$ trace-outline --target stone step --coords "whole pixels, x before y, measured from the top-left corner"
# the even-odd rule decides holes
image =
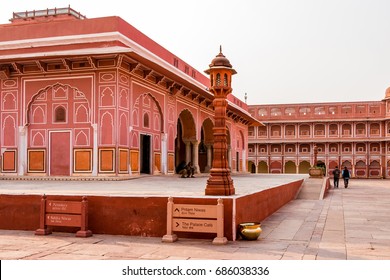
[[[325,181],[323,181],[328,179],[326,178],[307,178],[303,183],[301,188],[297,196],[297,199],[319,200],[323,199],[324,190],[323,192],[323,190]]]

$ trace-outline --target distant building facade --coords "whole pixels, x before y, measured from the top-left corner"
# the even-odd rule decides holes
[[[249,127],[248,154],[248,170],[253,173],[308,173],[309,168],[313,165],[313,148],[315,144],[318,148],[318,165],[323,166],[329,176],[336,165],[342,167],[347,166],[351,171],[354,178],[390,178],[390,88],[385,92],[385,98],[381,101],[333,103],[289,104],[265,105],[253,105],[249,106],[250,113],[266,126],[260,127]]]
[[[193,161],[197,172],[209,171],[212,163],[214,113],[212,104],[214,96],[208,91],[209,81],[207,77],[118,17],[110,17],[89,19],[70,8],[14,13],[11,23],[0,25],[0,125],[1,175],[42,176],[126,176],[137,174],[174,174],[177,163]],[[246,172],[248,135],[248,125],[258,121],[248,113],[246,104],[230,94],[227,113],[228,143],[228,160],[232,172]]]

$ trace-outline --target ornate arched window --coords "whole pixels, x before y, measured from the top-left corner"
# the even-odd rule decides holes
[[[149,117],[148,113],[145,113],[144,115],[143,124],[145,125],[142,125],[146,128],[149,128]]]
[[[216,86],[220,86],[221,84],[221,78],[220,73],[217,73],[216,78]]]
[[[66,122],[66,109],[62,106],[58,106],[55,110],[55,122]]]
[[[226,73],[224,75],[224,86],[227,87],[228,85],[228,77]]]

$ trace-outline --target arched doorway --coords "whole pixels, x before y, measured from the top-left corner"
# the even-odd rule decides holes
[[[310,167],[311,167],[309,162],[307,161],[302,161],[301,163],[300,161],[299,168],[299,174],[308,174],[309,172]]]
[[[258,173],[268,173],[268,166],[266,162],[264,161],[260,161],[258,164]]]
[[[26,124],[28,131],[29,139],[27,142],[27,172],[32,173],[45,173],[51,176],[69,176],[74,173],[93,173],[91,149],[95,146],[91,135],[93,135],[93,131],[91,123],[91,111],[90,104],[84,93],[73,87],[67,84],[55,83],[38,92],[33,96],[28,104],[26,117]],[[108,137],[103,140],[109,139],[110,134],[108,133]]]
[[[238,135],[237,144],[236,160],[237,165],[236,168],[237,172],[241,172],[246,170],[246,160],[245,139],[242,131],[239,131]]]
[[[151,174],[160,173],[163,169],[162,165],[164,164],[161,159],[162,149],[163,146],[161,136],[164,130],[164,121],[161,108],[159,103],[151,93],[143,93],[137,97],[134,103],[133,112],[133,126],[138,128],[137,136],[139,145],[139,150],[138,163],[131,162],[134,164],[139,165],[139,172],[145,174]],[[120,145],[125,149],[125,141],[128,131],[127,126],[122,124],[127,122],[125,121],[121,121],[122,125],[119,126],[119,130],[120,134],[119,139],[121,141]],[[119,154],[119,162],[124,161],[125,153],[121,159],[121,154]]]
[[[285,172],[283,173],[290,174],[295,174],[296,172],[296,166],[295,162],[291,161],[287,161],[285,164]]]
[[[381,175],[380,167],[380,163],[376,160],[375,160],[371,162],[369,166],[369,177],[372,178],[379,178]]]
[[[196,128],[194,119],[191,113],[187,108],[180,113],[177,123],[177,135],[175,141],[175,166],[178,166],[180,162],[184,161],[187,163],[192,161],[196,169],[200,167],[198,167],[198,162],[195,162],[195,157],[193,151],[193,142],[196,141]],[[198,150],[195,152],[198,153]],[[197,155],[196,159],[198,159]]]
[[[248,172],[252,173],[256,173],[256,167],[255,165],[252,161],[248,161]]]
[[[272,161],[270,165],[270,173],[277,174],[283,173],[282,172],[282,163],[279,161]]]
[[[359,160],[355,165],[355,173],[356,177],[361,178],[366,178],[367,176],[366,172],[367,168],[366,164],[363,160]]]
[[[213,132],[213,128],[214,126],[211,120],[212,119],[206,118],[208,119],[205,119],[202,125],[201,134],[201,140],[199,144],[199,164],[200,172],[209,172],[212,166],[213,150],[214,137]]]
[[[141,134],[140,137],[140,173],[149,174],[151,174],[151,159],[152,155],[151,152],[151,136],[146,134]]]

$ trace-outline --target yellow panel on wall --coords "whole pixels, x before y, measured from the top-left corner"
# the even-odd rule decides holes
[[[168,172],[173,173],[175,171],[174,160],[174,155],[173,153],[169,153],[168,156]]]
[[[128,163],[129,155],[129,151],[126,149],[120,149],[119,152],[119,172],[124,173],[128,173],[128,168],[129,164]]]
[[[99,172],[114,172],[115,170],[115,164],[114,166],[115,158],[115,149],[113,148],[111,149],[100,149],[99,152]]]
[[[75,149],[74,152],[74,172],[92,172],[92,150],[90,149]]]
[[[45,172],[45,150],[28,150],[28,172]]]
[[[155,172],[160,172],[161,170],[161,154],[159,153],[155,153],[154,156],[154,166]]]
[[[137,150],[131,150],[130,153],[131,169],[131,171],[136,172],[140,171],[139,170],[138,165],[139,167],[139,151]]]
[[[16,172],[16,150],[8,150],[4,152],[2,158],[2,162],[3,172]]]

